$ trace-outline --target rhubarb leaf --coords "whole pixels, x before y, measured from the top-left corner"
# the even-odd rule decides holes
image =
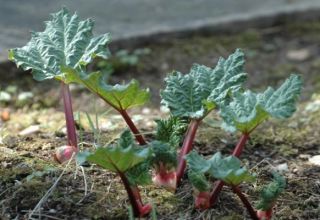
[[[179,146],[182,139],[187,129],[188,125],[185,120],[175,117],[170,116],[168,119],[164,119],[156,120],[157,125],[156,134],[156,140],[166,143],[168,143],[171,147],[175,149]]]
[[[96,94],[100,97],[106,102],[113,107],[118,110],[126,110],[133,107],[142,105],[146,103],[150,98],[150,94],[148,89],[140,89],[138,81],[134,80],[127,84],[123,85],[117,84],[112,86],[107,84],[105,79],[105,75],[100,72],[93,72],[89,74],[83,72],[79,72],[72,70],[74,69],[64,67],[62,76],[57,77],[67,83],[76,83],[84,85],[88,89],[92,92]]]
[[[210,184],[207,179],[205,175],[202,173],[198,173],[191,170],[189,170],[188,173],[188,178],[193,186],[200,192],[205,192],[209,190],[210,188]]]
[[[165,79],[166,87],[161,93],[162,100],[161,102],[168,107],[173,115],[179,117],[186,117],[194,119],[202,119],[204,116],[218,105],[226,100],[230,94],[240,90],[242,84],[246,79],[246,73],[243,72],[244,60],[244,54],[239,49],[227,59],[220,58],[216,67],[212,69],[203,65],[194,64],[189,73],[184,75],[176,71]]]
[[[194,150],[189,153],[189,154],[185,156],[186,161],[188,165],[189,170],[190,170],[197,173],[204,173],[208,172],[211,167],[211,162],[205,159],[201,156],[195,151]]]
[[[301,76],[293,74],[276,90],[270,87],[262,94],[259,94],[258,98],[260,104],[271,116],[279,119],[283,119],[291,117],[296,110],[296,102],[301,92],[302,85],[302,81]]]
[[[147,185],[151,183],[152,182],[151,178],[152,180],[149,170],[150,166],[148,161],[145,161],[135,166],[128,170],[125,174],[127,177],[130,183],[130,185]]]
[[[45,22],[46,26],[44,32],[33,32],[30,42],[25,46],[21,48],[17,48],[9,50],[9,59],[15,62],[25,70],[32,70],[33,78],[39,81],[50,79],[63,75],[61,67],[67,67],[79,71],[89,63],[96,57],[108,58],[109,52],[106,47],[110,40],[109,34],[106,34],[94,37],[92,31],[94,24],[93,20],[89,19],[81,21],[76,14],[71,15],[67,9],[64,8],[56,13],[52,14],[52,20]]]
[[[286,181],[284,177],[276,173],[273,173],[273,181],[269,184],[261,189],[260,194],[260,199],[256,207],[257,207],[258,210],[268,211],[268,210],[272,209],[276,201],[279,196],[284,190],[286,186]]]
[[[229,131],[239,130],[243,133],[249,133],[262,122],[269,117],[273,117],[279,119],[289,118],[296,110],[296,102],[300,94],[302,85],[301,77],[297,75],[292,75],[276,90],[270,87],[265,92],[257,94],[250,91],[249,90],[243,93],[236,93],[233,100],[229,104],[221,106],[220,113],[221,117],[224,119],[223,128]]]
[[[233,132],[237,129],[243,133],[249,133],[257,126],[266,119],[269,115],[261,106],[258,101],[257,94],[254,93],[248,90],[243,93],[238,93],[234,95],[234,100],[228,104],[230,105],[225,106],[221,106],[220,113],[221,117],[224,119],[224,123],[222,123],[222,127],[226,130]]]
[[[234,156],[230,156],[223,158],[220,152],[218,152],[212,156],[209,161],[210,161],[211,167],[209,171],[209,174],[215,178],[221,180],[227,184],[234,186],[236,186],[243,182],[251,182],[255,180],[255,175],[250,174],[246,168],[242,167],[241,166],[241,162],[238,158]]]
[[[121,172],[125,172],[148,159],[151,153],[150,149],[146,148],[142,149],[141,147],[137,147],[133,142],[133,138],[131,144],[128,143],[128,136],[130,133],[127,129],[121,136],[117,143],[115,145],[111,145],[106,147],[102,147],[98,148],[95,152],[86,155],[86,160],[90,162],[94,163],[104,168],[117,173]]]

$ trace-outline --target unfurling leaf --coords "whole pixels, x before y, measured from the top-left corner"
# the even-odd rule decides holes
[[[246,79],[246,73],[243,72],[244,60],[244,55],[239,49],[227,59],[220,58],[217,65],[214,69],[202,65],[194,64],[189,74],[183,75],[179,72],[175,72],[165,79],[166,87],[161,93],[162,100],[162,104],[166,105],[171,111],[174,116],[181,117],[186,117],[194,119],[199,119],[204,117],[204,116],[218,105],[226,101],[228,96],[232,93],[241,89],[241,85]]]
[[[146,148],[143,149],[134,145],[132,138],[132,143],[130,144],[127,143],[128,139],[128,135],[131,135],[129,131],[125,131],[121,136],[117,144],[99,148],[94,152],[86,155],[86,160],[90,162],[94,163],[104,168],[117,173],[121,172],[123,173],[134,167],[139,164],[146,161],[149,157],[151,153],[150,149]],[[124,143],[124,146],[120,145]]]
[[[186,156],[186,160],[190,171],[191,171],[199,175],[202,174],[204,178],[206,174],[214,178],[221,180],[227,184],[234,186],[236,186],[243,182],[251,182],[255,180],[255,175],[250,174],[246,168],[241,167],[241,161],[237,158],[233,156],[230,156],[223,158],[220,152],[213,155],[210,159],[206,160],[196,152],[192,151],[191,153]]]
[[[209,160],[211,165],[211,167],[209,171],[209,174],[213,176],[215,178],[221,180],[227,184],[234,186],[236,186],[243,182],[251,182],[255,180],[255,175],[250,174],[248,170],[246,168],[242,167],[241,166],[241,162],[238,158],[234,156],[230,156],[223,158],[220,152],[219,152],[215,154],[214,154],[212,158]]]
[[[42,32],[33,32],[30,42],[25,46],[21,48],[17,48],[9,50],[9,59],[15,62],[25,70],[31,70],[34,78],[39,81],[50,79],[63,75],[61,67],[67,67],[72,69],[78,71],[92,61],[94,57],[108,58],[109,52],[106,46],[110,39],[109,33],[95,37],[93,37],[92,31],[94,24],[93,20],[89,19],[81,21],[76,14],[71,15],[65,8],[56,13],[52,14],[52,20],[46,22],[46,29]]]
[[[178,148],[183,137],[187,129],[188,125],[185,120],[175,117],[172,117],[172,116],[167,119],[156,120],[157,125],[156,136],[156,140],[166,143],[167,143],[174,149]]]
[[[274,175],[273,180],[271,183],[264,187],[262,189],[260,192],[260,199],[256,207],[260,210],[267,211],[273,208],[274,205],[277,199],[281,193],[282,193],[286,186],[286,181],[284,177],[274,172],[273,177]]]
[[[296,109],[295,105],[301,91],[302,83],[301,77],[297,75],[292,75],[276,90],[270,87],[265,92],[257,94],[250,91],[249,90],[243,93],[236,93],[233,100],[229,104],[221,106],[220,114],[224,121],[223,126],[226,130],[233,131],[238,130],[244,133],[249,133],[262,122],[269,117],[273,117],[279,119],[289,118],[294,113]]]

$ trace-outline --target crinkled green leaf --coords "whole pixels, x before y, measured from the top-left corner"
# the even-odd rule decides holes
[[[201,156],[195,151],[194,150],[189,153],[189,154],[185,156],[186,161],[188,165],[189,170],[192,170],[193,172],[200,173],[206,173],[211,167],[211,162],[205,159]]]
[[[259,94],[258,97],[260,105],[273,117],[280,119],[290,118],[296,110],[296,102],[301,92],[302,86],[302,81],[301,76],[293,74],[276,90],[270,87],[262,94]]]
[[[295,105],[298,97],[299,97],[302,85],[301,77],[297,75],[292,75],[276,90],[269,87],[265,92],[257,94],[250,91],[247,91],[243,93],[238,93],[234,95],[234,99],[229,104],[221,106],[220,115],[224,119],[223,128],[230,131],[240,130],[243,133],[249,133],[262,122],[270,116],[275,118],[282,119],[290,117],[294,113],[296,109]]]
[[[156,140],[167,143],[173,148],[177,148],[180,144],[180,142],[184,135],[187,129],[188,125],[185,120],[175,117],[170,116],[168,119],[164,119],[156,120],[157,125],[156,134]]]
[[[255,180],[255,175],[250,174],[248,170],[245,168],[241,167],[241,161],[237,158],[234,156],[230,156],[223,158],[220,152],[217,152],[217,153],[213,155],[211,159],[209,160],[210,162],[211,168],[210,166],[209,174],[213,176],[214,178],[219,179],[226,183],[227,184],[234,186],[236,186],[243,182],[251,182]]]
[[[42,32],[33,32],[30,42],[25,46],[21,48],[17,48],[9,50],[9,59],[15,62],[25,70],[32,70],[33,77],[37,80],[42,81],[42,80],[54,78],[63,74],[60,68],[63,67],[67,67],[79,71],[83,65],[84,66],[91,62],[94,57],[99,57],[108,58],[109,52],[106,47],[107,44],[110,40],[109,34],[106,34],[95,37],[93,37],[92,31],[94,24],[93,20],[89,19],[81,21],[76,14],[71,15],[66,8],[64,8],[56,13],[52,14],[52,20],[46,22],[46,29]]]
[[[193,186],[200,192],[205,192],[209,190],[210,188],[210,184],[207,179],[205,175],[202,173],[195,172],[191,170],[189,170],[188,173],[188,178]]]
[[[165,166],[166,169],[169,170],[174,169],[177,165],[177,152],[175,147],[173,147],[168,143],[163,142],[159,141],[154,141],[149,144],[149,145],[152,150],[153,154],[151,158],[151,164],[154,166],[159,167],[160,165],[160,163]]]
[[[277,199],[286,187],[286,181],[284,177],[276,173],[273,174],[274,177],[272,182],[266,186],[261,189],[260,194],[260,199],[256,207],[260,210],[267,211],[271,209],[272,209],[273,206]]]
[[[246,75],[243,71],[244,61],[244,55],[239,49],[227,59],[220,58],[220,59],[217,65],[214,69],[201,65],[195,64],[191,69],[190,73],[183,75],[179,72],[175,72],[165,79],[166,87],[161,93],[162,100],[162,104],[166,105],[171,111],[174,116],[181,117],[186,117],[196,119],[202,118],[217,105],[226,101],[230,93],[240,90],[242,83],[246,80]]]
[[[135,166],[128,170],[125,174],[127,177],[130,183],[130,185],[147,185],[151,183],[152,182],[151,177],[149,170],[150,167],[149,162],[150,161],[145,161]]]
[[[127,84],[123,85],[117,84],[113,86],[106,83],[104,76],[101,72],[95,72],[88,74],[81,72],[77,72],[72,69],[64,67],[63,70],[63,74],[57,78],[59,78],[67,83],[72,83],[70,82],[81,84],[88,88],[92,92],[96,94],[113,107],[118,110],[125,110],[133,107],[142,105],[146,103],[150,98],[150,94],[148,89],[140,89],[138,81],[134,80]]]
[[[145,148],[137,147],[133,142],[133,138],[131,139],[132,143],[128,145],[128,139],[129,131],[125,131],[121,136],[116,145],[112,145],[107,147],[100,147],[94,152],[86,156],[86,160],[90,162],[94,163],[104,168],[114,172],[125,172],[139,164],[149,159],[151,152],[149,148]],[[123,146],[120,144],[124,144]]]
[[[221,117],[224,119],[224,123],[222,124],[223,128],[229,131],[233,131],[238,130],[244,133],[249,133],[258,125],[266,119],[269,115],[259,104],[256,94],[248,90],[243,93],[238,93],[234,95],[234,100],[226,106],[221,106],[220,113]]]

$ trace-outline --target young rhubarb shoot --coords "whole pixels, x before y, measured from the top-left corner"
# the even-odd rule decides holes
[[[238,186],[243,182],[251,182],[255,180],[255,175],[250,174],[246,168],[241,167],[241,163],[239,159],[233,156],[230,156],[223,158],[220,152],[214,154],[211,158],[207,160],[194,151],[186,156],[186,158],[189,168],[189,172],[195,173],[193,175],[196,175],[196,181],[192,180],[193,176],[191,175],[191,181],[193,185],[199,189],[199,187],[208,190],[209,187],[207,185],[208,181],[206,176],[220,180],[231,187],[241,200],[252,218],[258,220],[256,212],[247,199],[242,193]],[[203,199],[201,193],[196,200],[196,206],[197,204],[197,200],[205,201],[206,202],[201,204],[206,206],[195,207],[204,209],[210,207],[210,198],[205,196],[206,200],[200,200]]]
[[[195,203],[195,207],[199,209],[208,209],[210,206],[210,185],[207,176],[207,174],[211,166],[210,162],[206,160],[197,153],[195,151],[191,151],[185,158],[187,162],[188,166],[188,177],[193,187],[194,191]]]
[[[286,186],[286,182],[285,178],[280,175],[276,173],[273,173],[273,181],[269,184],[261,189],[260,194],[260,200],[256,206],[258,210],[257,213],[259,220],[271,220],[272,216],[272,210],[276,202],[276,201],[280,195],[284,190]]]
[[[165,79],[166,87],[161,93],[162,103],[169,108],[173,116],[183,118],[188,118],[190,122],[189,127],[187,132],[180,152],[177,171],[177,183],[180,182],[184,172],[186,164],[184,158],[184,156],[190,152],[196,135],[197,130],[203,118],[219,105],[228,101],[231,93],[241,90],[241,86],[246,79],[246,73],[243,72],[244,60],[244,54],[238,49],[226,59],[220,58],[215,68],[212,69],[202,65],[194,64],[189,73],[184,75],[176,71]]]
[[[183,120],[176,117],[169,117],[168,119],[160,120],[156,120],[157,126],[155,141],[151,142],[150,146],[153,150],[153,155],[151,161],[151,163],[155,170],[153,178],[153,182],[157,185],[166,188],[171,191],[176,191],[176,177],[177,155],[177,150],[179,146],[187,127],[187,123]]]
[[[117,173],[121,179],[124,186],[127,192],[135,217],[139,218],[148,215],[152,209],[150,204],[143,204],[138,188],[138,184],[147,184],[151,181],[150,179],[150,175],[148,175],[148,162],[151,152],[149,148],[140,148],[135,145],[131,134],[128,130],[122,133],[120,138],[116,144],[105,147],[99,147],[96,151],[91,153],[90,152],[78,153],[78,160],[81,161],[87,160],[89,162],[97,164],[103,168],[113,172]]]
[[[92,61],[94,57],[98,57],[107,58],[109,54],[105,47],[110,39],[108,34],[101,35],[97,37],[93,37],[92,31],[93,27],[93,22],[90,18],[81,22],[76,14],[71,15],[67,9],[63,8],[59,12],[52,14],[52,20],[45,22],[46,26],[44,32],[33,32],[31,39],[24,47],[9,50],[9,59],[13,61],[20,67],[25,70],[32,70],[32,74],[35,80],[40,81],[48,79],[57,79],[63,82],[61,87],[67,126],[68,142],[68,147],[64,146],[57,150],[55,157],[61,162],[69,160],[71,156],[70,151],[78,152],[76,132],[73,116],[70,92],[65,80],[63,78],[65,68],[71,69],[76,72],[80,72]]]
[[[302,81],[300,76],[292,74],[277,90],[270,87],[268,89],[261,93],[256,94],[248,90],[243,93],[235,93],[233,100],[229,104],[220,106],[220,114],[224,121],[223,128],[228,131],[234,131],[239,130],[242,134],[242,136],[234,150],[232,155],[239,157],[244,149],[245,144],[253,130],[265,120],[271,117],[277,119],[285,119],[292,116],[296,109],[296,102],[300,94],[302,86]],[[211,203],[214,204],[223,186],[223,182],[217,181],[211,195]]]

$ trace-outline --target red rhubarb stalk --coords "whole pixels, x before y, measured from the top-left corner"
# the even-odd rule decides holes
[[[248,210],[249,214],[253,220],[259,220],[259,219],[256,212],[246,197],[237,186],[232,186],[232,188],[233,192],[237,194],[237,195],[240,199],[246,208]]]
[[[244,132],[241,137],[232,154],[233,156],[238,157],[242,154],[244,147],[249,137],[249,134],[245,133]]]
[[[238,157],[242,154],[244,147],[249,137],[249,134],[247,133],[242,134],[242,135],[235,148],[233,151],[232,155]],[[219,195],[223,187],[224,183],[223,181],[219,180],[215,182],[212,192],[211,191],[211,196],[210,200],[211,206],[213,206],[218,198]]]
[[[127,178],[123,172],[118,171],[118,173],[123,183],[128,195],[133,211],[134,216],[138,218],[143,217],[149,214],[152,208],[150,204],[143,205],[138,187],[134,186],[135,187],[131,186]]]
[[[179,155],[178,159],[177,178],[177,185],[181,184],[180,183],[186,167],[186,162],[184,158],[192,149],[193,144],[197,130],[201,121],[202,120],[197,120],[193,119],[190,123],[188,128],[186,136],[183,143],[182,148]]]
[[[126,110],[118,110],[119,112],[122,116],[130,129],[134,135],[137,141],[140,145],[145,145],[147,144],[144,138],[131,119]]]
[[[66,162],[66,161],[70,160],[73,154],[74,153],[78,152],[77,139],[75,124],[73,114],[71,95],[70,93],[69,86],[63,82],[61,82],[61,88],[63,101],[64,105],[64,109],[66,122],[67,134],[68,144],[64,146],[58,147],[54,155],[54,158],[57,162],[62,163]]]
[[[73,113],[71,97],[69,86],[63,82],[61,82],[61,87],[63,99],[65,116],[66,122],[67,134],[68,140],[68,144],[69,146],[73,146],[76,150],[77,148],[77,140],[76,131]]]

